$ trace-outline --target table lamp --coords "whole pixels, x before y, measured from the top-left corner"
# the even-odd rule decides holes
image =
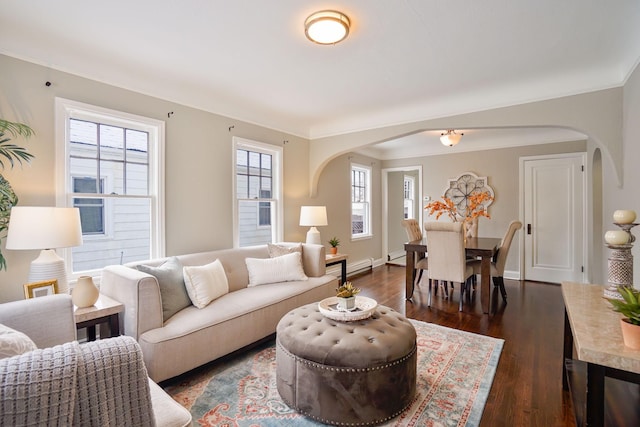
[[[326,208],[325,206],[301,206],[299,226],[309,226],[310,228],[306,236],[306,244],[322,244],[321,241],[320,234],[316,227],[319,226],[324,226],[328,225],[327,219]]]
[[[10,250],[41,250],[39,257],[31,262],[28,281],[34,282],[57,279],[59,293],[68,293],[68,283],[64,260],[56,253],[55,249],[82,245],[82,233],[79,208],[38,207],[22,207],[14,206],[11,211],[6,247]]]

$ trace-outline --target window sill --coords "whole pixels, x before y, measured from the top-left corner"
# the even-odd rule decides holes
[[[358,236],[356,237],[352,236],[351,239],[352,242],[364,240],[368,240],[374,237],[372,236],[374,235],[368,234],[366,235]]]

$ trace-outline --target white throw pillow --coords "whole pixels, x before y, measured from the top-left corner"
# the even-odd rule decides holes
[[[229,292],[228,281],[222,264],[219,259],[213,262],[203,266],[185,266],[183,269],[184,280],[188,295],[194,305],[198,308],[203,308],[215,299]]]
[[[267,243],[268,251],[271,258],[277,257],[295,252],[302,252],[302,244],[298,243],[297,245],[289,246]]]
[[[7,326],[0,324],[0,359],[22,354],[37,349],[37,347],[33,341],[25,334],[15,330]]]
[[[305,275],[302,263],[301,252],[295,252],[293,253],[284,255],[273,258],[259,259],[261,258],[246,258],[245,262],[247,267],[249,278],[249,287],[265,284],[291,281],[306,280],[309,278]]]

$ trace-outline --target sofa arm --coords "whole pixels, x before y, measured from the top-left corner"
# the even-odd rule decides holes
[[[157,280],[154,276],[123,265],[111,265],[103,269],[100,285],[100,292],[120,302],[125,306],[121,323],[124,334],[139,340],[140,335],[149,330],[163,327],[163,316],[160,292]]]
[[[326,250],[323,245],[303,243],[303,252],[302,250],[303,265],[306,275],[310,277],[320,277],[326,275]]]
[[[76,340],[76,326],[74,318],[71,296],[67,294],[59,294],[4,303],[0,305],[0,323],[24,333],[33,340],[38,348],[46,348]]]

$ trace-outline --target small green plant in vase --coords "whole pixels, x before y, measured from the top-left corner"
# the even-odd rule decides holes
[[[336,289],[336,296],[338,299],[338,310],[345,311],[353,311],[356,307],[355,302],[356,298],[356,294],[360,293],[360,289],[353,286],[351,282],[346,282],[342,285]]]
[[[621,313],[625,317],[620,321],[624,343],[628,347],[636,350],[640,350],[640,291],[631,287],[619,286],[618,290],[623,300],[615,299],[607,299],[613,307],[614,311]]]
[[[331,248],[331,254],[337,254],[338,248],[339,244],[340,246],[340,241],[337,237],[333,237],[327,242],[330,244]]]

